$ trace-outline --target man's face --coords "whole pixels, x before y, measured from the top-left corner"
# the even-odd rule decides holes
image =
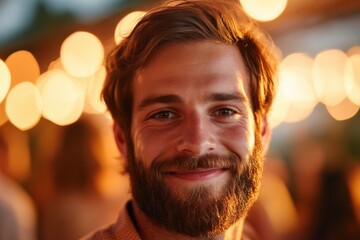
[[[241,218],[243,218],[256,197],[259,186],[262,164],[261,136],[255,131],[254,120],[251,107],[248,75],[240,53],[236,47],[209,41],[201,41],[167,46],[161,49],[147,65],[138,71],[133,83],[134,100],[131,133],[131,139],[127,139],[129,167],[134,199],[141,209],[153,222],[170,230],[193,236],[213,236],[224,231]]]

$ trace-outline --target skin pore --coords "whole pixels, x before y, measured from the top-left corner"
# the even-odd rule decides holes
[[[261,137],[265,136],[267,131],[263,130],[262,135],[256,131],[250,100],[249,78],[238,47],[208,40],[201,41],[169,45],[162,48],[156,53],[148,64],[138,70],[133,82],[133,110],[131,130],[131,139],[125,139],[124,134],[119,127],[115,125],[115,134],[118,146],[124,157],[128,159],[134,199],[134,214],[142,239],[223,239],[233,226],[242,224],[247,211],[256,198],[262,169],[262,160]],[[165,214],[177,206],[181,210]]]

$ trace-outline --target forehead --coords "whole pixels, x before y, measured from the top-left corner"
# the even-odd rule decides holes
[[[145,66],[138,70],[136,73],[133,85],[134,96],[135,100],[140,96],[152,94],[164,94],[170,91],[181,92],[193,90],[204,91],[211,88],[215,88],[219,91],[229,91],[230,87],[233,91],[242,90],[249,94],[249,78],[241,54],[236,46],[207,40],[194,42],[168,45],[160,49]]]

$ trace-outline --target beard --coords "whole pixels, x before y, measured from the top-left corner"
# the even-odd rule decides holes
[[[178,156],[171,159],[155,159],[148,170],[141,159],[136,159],[132,144],[130,144],[128,151],[129,154],[128,169],[130,177],[133,198],[143,212],[156,224],[170,231],[174,231],[178,233],[194,237],[213,237],[224,232],[240,219],[245,218],[247,213],[257,198],[260,186],[263,164],[263,154],[261,142],[259,134],[255,134],[255,145],[253,150],[245,160],[234,153],[223,156],[212,154],[203,155],[198,157]],[[166,173],[171,169],[175,169],[178,171],[186,171],[198,169],[199,168],[220,168],[227,169],[230,173],[230,179],[216,195],[214,192],[214,186],[194,186],[179,188],[176,191],[167,184],[166,179]]]

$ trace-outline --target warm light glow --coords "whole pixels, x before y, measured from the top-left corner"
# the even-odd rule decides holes
[[[28,132],[20,131],[14,127],[10,128],[4,127],[2,133],[4,134],[8,144],[8,163],[7,168],[8,172],[12,179],[18,182],[24,182],[28,181],[31,173],[31,167],[33,162],[31,160],[29,136]]]
[[[64,70],[63,65],[62,67],[61,59],[59,58],[53,61],[49,64],[48,69],[49,70],[59,69]]]
[[[303,120],[309,116],[318,102],[312,83],[312,71],[313,61],[309,56],[299,53],[288,55],[281,63],[279,70],[279,85],[278,92],[274,101],[270,116],[270,125],[274,127],[282,122],[286,122],[295,123]]]
[[[43,98],[43,116],[49,120],[59,125],[67,125],[72,123],[76,121],[81,115],[84,105],[84,96],[82,88],[76,80],[72,80],[64,71],[60,70],[52,70],[43,75],[39,80],[38,85],[41,94]]]
[[[4,62],[0,59],[0,103],[3,101],[7,94],[10,87],[11,81],[11,76],[8,68]]]
[[[11,76],[11,86],[14,86],[23,81],[31,82],[35,83],[36,79],[39,77],[40,73],[40,69],[37,61],[31,52],[23,50],[19,51],[17,51],[12,54],[7,58],[5,62],[7,65],[9,69]]]
[[[299,122],[304,120],[308,117],[310,116],[310,115],[313,111],[315,106],[302,106],[290,105],[286,116],[284,120],[284,122],[293,123]]]
[[[360,53],[360,46],[355,46],[351,48],[347,51],[347,55],[350,56],[355,55],[359,55]]]
[[[287,85],[283,88],[285,88],[285,94],[287,99],[294,104],[303,106],[305,105],[311,107],[317,104],[318,102],[317,96],[314,89],[312,77],[313,59],[305,54],[299,53],[295,53],[288,56],[281,62],[280,67],[280,79],[281,83]]]
[[[271,110],[269,114],[269,123],[271,128],[274,128],[283,122],[286,117],[288,113],[289,108],[289,104],[286,102],[281,94],[277,94],[273,102],[273,104]]]
[[[269,220],[276,231],[280,233],[290,232],[294,230],[298,223],[298,218],[296,209],[291,196],[286,186],[282,180],[275,174],[268,173],[264,175],[264,179],[259,198],[269,218]]]
[[[128,36],[131,32],[135,26],[139,21],[146,13],[147,12],[141,11],[135,11],[128,14],[120,20],[116,27],[114,36],[116,45],[117,44],[119,44],[123,38]]]
[[[343,52],[336,49],[332,49],[319,53],[314,60],[313,73],[314,87],[319,98],[325,105],[334,106],[338,104],[345,99],[346,95],[345,91],[344,82],[345,65],[347,60],[347,55]]]
[[[61,47],[60,56],[61,62],[66,72],[73,76],[78,77],[87,77],[92,75],[98,70],[102,63],[104,58],[104,49],[102,44],[98,38],[94,35],[90,33],[86,32],[75,32],[65,39]]]
[[[287,4],[287,0],[240,0],[240,2],[247,14],[253,18],[260,21],[270,21],[275,19],[276,18],[284,11]]]
[[[89,83],[89,87],[87,91],[87,95],[86,97],[87,103],[87,107],[84,111],[88,112],[89,113],[104,113],[107,109],[105,104],[101,97],[101,93],[105,79],[106,75],[106,70],[104,66],[102,66],[99,70],[94,76],[94,77],[90,79],[91,83]]]
[[[358,54],[351,55],[346,63],[345,74],[344,76],[345,86],[346,93],[348,97],[353,103],[359,105],[360,107],[360,53]]]
[[[0,103],[0,126],[7,122],[8,120],[8,118],[5,111],[5,102],[6,101]]]
[[[36,125],[39,121],[41,117],[41,97],[39,92],[37,88],[33,83],[29,82],[22,82],[12,88],[8,95],[6,102],[5,110],[9,120],[11,123],[21,130],[27,130],[31,128]]]
[[[352,204],[354,208],[354,212],[359,223],[360,221],[360,166],[358,165],[354,167],[353,167],[349,174],[348,179],[348,184],[350,191],[351,196]]]
[[[327,109],[330,115],[335,119],[339,121],[341,121],[349,119],[355,115],[359,110],[359,106],[354,104],[347,98],[344,100],[339,104],[335,106],[326,106]]]

